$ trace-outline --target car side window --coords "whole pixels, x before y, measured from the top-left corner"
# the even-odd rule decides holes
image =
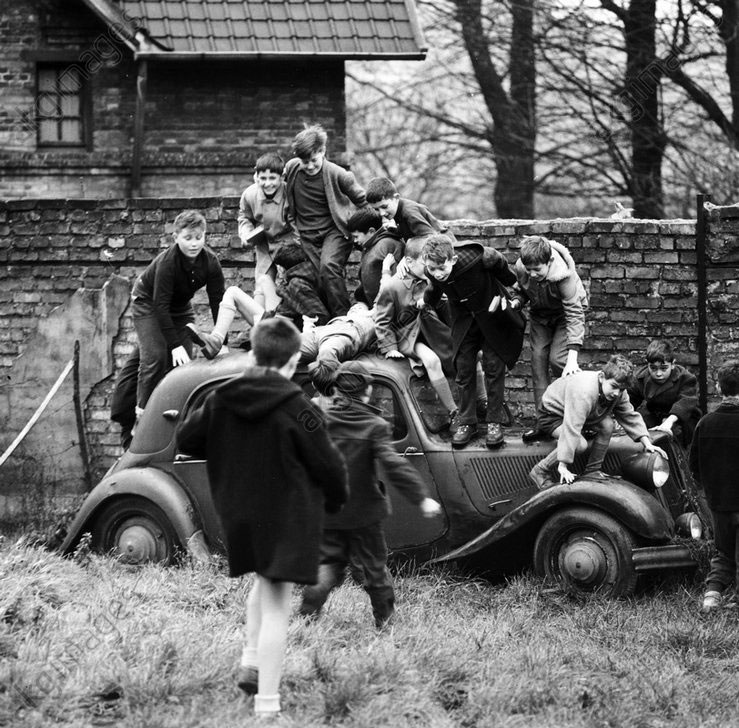
[[[404,439],[407,436],[408,430],[407,424],[400,405],[394,392],[390,386],[381,382],[375,381],[373,384],[373,389],[369,404],[379,409],[382,417],[387,421],[390,426],[393,440],[395,441]]]
[[[429,431],[434,432],[438,432],[449,422],[449,414],[447,409],[439,398],[427,377],[413,377],[410,381],[410,391],[415,401],[424,424]],[[453,392],[455,388],[453,385]]]

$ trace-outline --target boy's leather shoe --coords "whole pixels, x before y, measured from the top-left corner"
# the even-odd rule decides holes
[[[533,428],[525,431],[521,436],[524,443],[529,443],[547,439],[550,437],[546,432],[537,428]]]
[[[201,347],[204,346],[205,343],[202,338],[200,333],[194,323],[189,323],[184,327],[187,329],[187,333],[190,339],[197,345]]]
[[[488,448],[497,448],[504,444],[505,441],[502,428],[499,423],[488,423],[485,443]]]
[[[210,360],[214,359],[222,349],[223,345],[223,341],[217,336],[213,334],[200,333],[200,337],[203,343],[201,347],[201,351],[205,357]]]
[[[555,483],[552,477],[552,473],[547,468],[542,467],[541,463],[537,463],[532,469],[529,474],[529,478],[536,486],[539,491],[553,487]]]
[[[258,669],[253,666],[240,666],[237,675],[237,685],[246,695],[255,695],[258,691]]]
[[[452,446],[455,448],[463,448],[471,441],[476,433],[476,427],[468,424],[460,424],[457,429],[452,438]]]

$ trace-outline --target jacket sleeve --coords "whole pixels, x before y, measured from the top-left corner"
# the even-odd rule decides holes
[[[428,490],[419,473],[411,464],[394,449],[391,443],[391,431],[388,423],[383,421],[377,423],[376,430],[373,434],[373,445],[375,462],[391,485],[400,491],[407,500],[415,505],[419,505],[424,498],[428,497]]]
[[[225,292],[225,281],[223,271],[219,261],[214,254],[209,262],[209,270],[206,285],[206,290],[210,308],[214,324],[216,323],[220,304]]]
[[[503,255],[495,249],[489,246],[485,246],[482,255],[482,265],[489,271],[502,283],[507,286],[513,286],[517,281],[516,275],[511,269]]]
[[[178,450],[195,457],[205,459],[207,455],[207,436],[210,426],[210,420],[212,408],[211,404],[214,393],[210,393],[200,407],[190,411],[186,418],[178,425],[175,435]]]
[[[561,297],[564,312],[567,344],[569,349],[580,349],[584,341],[585,325],[585,319],[583,303],[583,297],[581,293],[582,285],[576,272],[571,274],[558,283],[558,290]]]
[[[439,304],[443,295],[443,289],[432,279],[430,279],[430,283],[425,290],[423,299],[425,304],[435,309]]]
[[[643,380],[637,376],[634,376],[632,381],[627,388],[627,392],[631,403],[634,408],[638,409],[644,400],[643,387]]]
[[[678,397],[670,409],[670,414],[675,415],[683,423],[687,422],[699,412],[699,408],[697,390],[697,378],[687,370],[681,373],[678,384],[679,388]]]
[[[247,196],[248,187],[241,195],[239,206],[238,221],[238,234],[243,244],[245,236],[255,228],[254,219],[255,221],[254,212]]]
[[[338,180],[340,190],[354,203],[357,208],[365,207],[367,203],[365,191],[358,183],[353,173],[343,169]]]
[[[627,391],[622,391],[615,405],[613,411],[614,418],[634,441],[638,441],[640,438],[649,434],[642,416],[634,408],[630,400]]]
[[[163,258],[157,266],[154,277],[153,290],[153,300],[156,319],[169,348],[173,349],[182,345],[171,315],[171,305],[174,289],[174,267],[171,259]]]
[[[317,487],[323,491],[325,499],[326,512],[337,512],[347,500],[349,495],[347,470],[344,459],[337,447],[333,444],[329,437],[322,412],[305,397],[301,401],[303,408],[297,417],[298,425],[296,440],[297,449],[309,475]]]
[[[396,313],[395,298],[391,287],[385,286],[381,286],[375,302],[374,320],[378,346],[378,351],[383,355],[390,351],[398,349],[398,344],[395,325],[395,317]]]

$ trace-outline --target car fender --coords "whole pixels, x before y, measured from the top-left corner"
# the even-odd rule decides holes
[[[87,497],[70,527],[60,549],[63,554],[69,553],[76,545],[81,535],[90,528],[100,508],[121,496],[136,495],[146,499],[159,506],[170,521],[181,544],[197,558],[204,558],[208,551],[199,520],[185,491],[171,475],[161,470],[150,468],[130,468],[106,475]]]
[[[653,496],[628,481],[614,477],[592,481],[584,477],[569,484],[557,485],[537,493],[524,503],[507,514],[487,530],[470,541],[433,561],[447,561],[470,555],[532,523],[542,520],[550,513],[568,506],[590,505],[614,517],[636,534],[655,542],[667,541],[673,536],[673,523],[670,516]]]

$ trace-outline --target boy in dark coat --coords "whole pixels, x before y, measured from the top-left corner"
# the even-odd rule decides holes
[[[583,435],[584,428],[595,430],[596,435],[590,446],[589,457],[582,476],[600,480],[604,477],[600,470],[606,454],[616,422],[618,422],[632,439],[641,443],[645,451],[656,452],[667,460],[666,452],[652,443],[642,417],[633,408],[625,391],[633,373],[632,364],[622,355],[613,355],[601,371],[582,371],[555,380],[544,392],[538,410],[538,426],[544,433],[558,439],[557,446],[530,471],[530,478],[540,491],[555,485],[553,470],[557,466],[557,482],[570,484],[577,476],[570,470],[576,454],[587,451],[589,444]]]
[[[349,563],[363,572],[363,586],[370,598],[376,626],[381,629],[392,617],[394,610],[394,592],[392,578],[387,567],[387,548],[382,523],[390,512],[386,488],[378,479],[377,467],[381,466],[388,479],[411,502],[419,506],[426,517],[433,517],[441,512],[440,504],[428,496],[426,487],[417,470],[392,448],[390,426],[379,414],[377,409],[368,404],[372,392],[371,375],[359,361],[348,361],[340,365],[335,382],[336,395],[326,414],[329,434],[344,456],[349,474],[349,499],[342,513],[327,516],[325,521],[318,584],[304,588],[300,612],[304,615],[318,615],[331,590],[343,581],[345,569]]]
[[[382,217],[384,226],[390,229],[396,229],[401,238],[406,241],[415,237],[422,237],[445,231],[453,239],[455,238],[441,224],[428,209],[425,205],[406,198],[401,198],[394,183],[385,176],[371,179],[366,190],[367,201]]]
[[[290,381],[299,359],[300,333],[286,319],[274,318],[260,322],[252,331],[252,354],[256,364],[237,377],[216,388],[177,430],[179,450],[206,459],[214,505],[224,529],[231,577],[257,572],[247,603],[246,644],[242,655],[239,685],[248,694],[256,693],[255,710],[259,715],[279,712],[279,682],[285,652],[292,583],[312,584],[316,582],[324,511],[336,512],[347,498],[346,473],[342,457],[328,437],[321,413],[315,409],[300,387]]]
[[[721,606],[724,591],[734,582],[738,585],[739,543],[739,482],[736,477],[739,472],[739,360],[732,360],[718,370],[718,388],[723,397],[717,409],[701,418],[694,433],[689,456],[690,469],[705,492],[713,517],[715,554],[711,562],[701,611],[709,612]]]
[[[425,304],[436,308],[443,294],[447,294],[452,318],[452,339],[457,383],[460,388],[460,423],[452,438],[452,445],[459,448],[467,445],[477,432],[476,402],[476,369],[478,353],[481,349],[487,399],[487,426],[486,445],[492,449],[505,443],[501,424],[507,421],[504,405],[504,387],[505,367],[513,368],[522,349],[525,322],[521,313],[510,308],[504,286],[512,286],[517,280],[502,254],[492,248],[476,243],[454,246],[452,239],[444,234],[435,234],[427,240],[423,253],[427,275],[432,283],[424,295]]]
[[[671,347],[668,342],[655,340],[648,345],[646,352],[646,365],[638,369],[628,391],[633,406],[642,414],[647,427],[665,431],[674,435],[685,447],[690,443],[695,427],[702,414],[698,405],[697,378],[684,367],[675,363]]]
[[[360,284],[355,291],[355,301],[368,304],[369,309],[373,306],[379,290],[384,268],[389,268],[402,259],[405,243],[396,230],[383,227],[381,215],[369,206],[356,211],[347,224],[355,247],[361,251],[361,256],[358,274]]]

